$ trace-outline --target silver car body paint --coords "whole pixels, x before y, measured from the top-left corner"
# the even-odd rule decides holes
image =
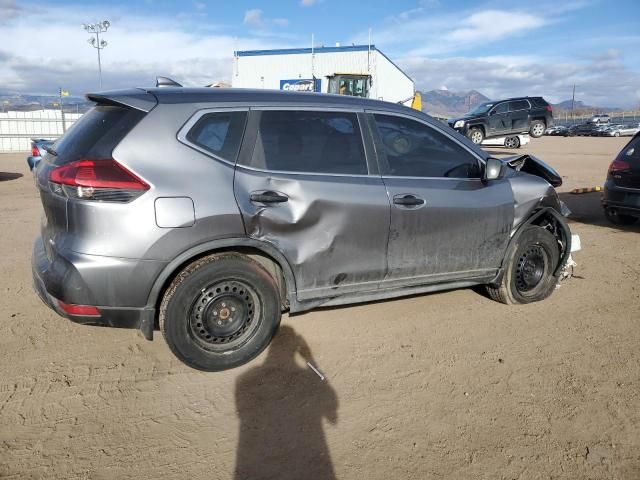
[[[490,282],[499,272],[510,241],[524,222],[540,207],[559,208],[555,191],[543,178],[505,167],[505,178],[485,182],[479,179],[392,177],[379,175],[374,142],[366,123],[368,110],[411,117],[444,133],[477,157],[480,167],[489,156],[463,136],[420,112],[398,105],[343,96],[226,89],[182,89],[169,88],[112,92],[90,95],[90,99],[106,104],[125,105],[147,113],[114,149],[111,157],[150,185],[150,190],[129,203],[78,201],[52,193],[48,174],[56,167],[47,155],[36,173],[45,214],[40,237],[35,243],[33,259],[34,281],[39,294],[55,309],[54,300],[96,306],[106,313],[99,324],[141,327],[149,339],[157,306],[167,281],[192,259],[216,249],[238,248],[274,261],[276,272],[282,271],[292,312],[323,304],[338,304]],[[361,126],[369,175],[311,174],[260,170],[247,166],[246,158],[252,153],[255,133],[247,126],[237,163],[216,157],[187,141],[185,133],[204,112],[221,109],[245,110],[251,120],[254,109],[295,109],[344,110],[356,112]],[[268,206],[249,200],[253,192],[275,191],[287,196],[287,202]],[[419,194],[426,202],[422,208],[400,208],[391,201],[396,194]],[[91,324],[92,319],[74,319]]]

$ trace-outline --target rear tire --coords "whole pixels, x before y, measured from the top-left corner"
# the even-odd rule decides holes
[[[507,148],[514,149],[520,148],[520,140],[518,136],[517,136],[506,137],[504,146]]]
[[[475,127],[470,129],[468,133],[468,137],[473,143],[478,145],[481,144],[484,139],[484,133],[481,128]]]
[[[192,263],[179,273],[166,291],[161,304],[159,318],[161,331],[171,350],[181,361],[193,368],[205,371],[218,371],[233,368],[249,362],[266,348],[276,333],[281,319],[280,298],[279,291],[273,278],[259,263],[245,256],[234,253],[221,253],[207,256]]]
[[[531,123],[529,132],[532,137],[537,138],[543,136],[546,129],[546,126],[544,122],[540,120],[533,120]]]
[[[613,224],[618,225],[631,225],[635,224],[638,220],[638,218],[630,215],[621,214],[617,213],[617,210],[610,208],[605,208],[605,215],[608,221]]]
[[[558,243],[554,235],[544,228],[536,226],[530,226],[525,228],[508,254],[506,261],[506,268],[501,283],[498,287],[487,286],[487,292],[492,299],[505,304],[524,304],[544,300],[552,294],[559,279],[553,274],[558,264],[560,253]]]

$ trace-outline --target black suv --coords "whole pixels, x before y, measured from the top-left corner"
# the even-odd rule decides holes
[[[486,138],[525,133],[529,133],[532,137],[537,138],[542,136],[547,128],[553,125],[552,106],[541,97],[521,97],[503,100],[486,102],[479,105],[474,109],[461,117],[449,119],[448,125],[465,135],[475,143],[480,144]]]

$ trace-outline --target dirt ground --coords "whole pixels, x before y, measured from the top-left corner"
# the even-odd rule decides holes
[[[30,258],[32,242],[38,231],[41,208],[23,154],[0,155],[0,326],[0,478],[144,479],[167,478],[212,479],[251,478],[434,479],[640,479],[640,227],[617,228],[607,224],[599,207],[599,194],[561,195],[574,211],[573,232],[581,235],[583,251],[576,255],[576,277],[561,286],[547,302],[509,308],[468,289],[342,308],[325,309],[283,319],[283,327],[272,348],[245,367],[222,373],[202,373],[189,369],[173,357],[159,333],[150,343],[133,331],[81,326],[59,317],[43,306],[31,289]],[[626,139],[553,137],[536,140],[520,151],[534,153],[558,169],[566,181],[560,191],[602,184],[608,165]],[[327,377],[325,383],[301,360],[306,348],[313,364]]]

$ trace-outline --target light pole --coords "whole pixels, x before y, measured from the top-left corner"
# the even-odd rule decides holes
[[[110,22],[105,19],[104,21],[92,24],[83,24],[82,26],[86,31],[92,35],[88,40],[88,43],[97,50],[98,59],[99,75],[99,81],[100,89],[102,89],[102,84],[101,61],[100,50],[105,48],[107,45],[106,41],[100,39],[100,34],[106,32],[110,26]]]

